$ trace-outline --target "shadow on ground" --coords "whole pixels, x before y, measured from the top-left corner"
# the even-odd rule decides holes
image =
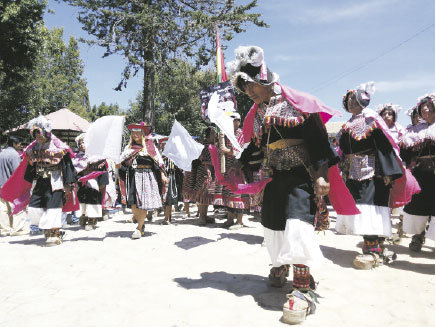
[[[323,245],[320,245],[321,250],[325,258],[329,260],[335,264],[345,268],[354,268],[353,261],[356,256],[361,253],[356,251],[348,250],[344,250],[336,248]]]
[[[218,235],[221,237],[217,240],[219,240],[227,238],[230,239],[238,241],[244,242],[251,245],[258,244],[262,244],[264,238],[260,236],[247,234],[233,233],[222,233]]]
[[[247,274],[232,274],[221,271],[219,272],[205,272],[201,273],[201,278],[197,279],[193,279],[184,277],[174,279],[180,286],[188,290],[195,289],[211,288],[231,293],[237,296],[252,296],[256,303],[261,307],[267,310],[282,311],[283,305],[286,300],[286,294],[290,292],[293,283],[288,282],[283,288],[274,288],[269,286],[269,282],[267,278],[262,276]]]
[[[17,244],[28,245],[41,246],[45,246],[45,237],[31,237],[31,238],[23,240],[19,240],[11,241],[7,242],[10,244]]]
[[[215,242],[215,240],[205,238],[201,237],[187,237],[189,238],[185,238],[180,241],[173,243],[177,246],[185,250],[189,250],[196,247],[210,243]]]
[[[410,271],[429,275],[434,275],[435,273],[435,266],[436,265],[432,264],[412,263],[412,262],[400,260],[397,260],[387,265],[392,268]]]

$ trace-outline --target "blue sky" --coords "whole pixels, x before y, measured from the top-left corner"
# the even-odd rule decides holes
[[[258,7],[252,12],[259,12],[270,26],[267,30],[248,25],[247,32],[226,43],[221,42],[228,47],[224,51],[225,61],[233,60],[234,49],[240,45],[258,45],[264,49],[266,62],[271,70],[279,74],[282,83],[296,89],[312,93],[329,106],[338,109],[343,112],[341,102],[345,92],[363,82],[375,81],[376,91],[369,106],[374,108],[379,104],[390,102],[401,105],[403,109],[399,116],[399,122],[403,125],[409,124],[409,118],[404,113],[416,103],[417,97],[435,90],[435,34],[434,20],[435,9],[433,0],[368,0],[364,1],[344,0],[327,1],[317,0],[258,0]],[[83,43],[80,47],[82,59],[85,65],[84,75],[89,89],[91,105],[103,103],[119,103],[121,108],[126,109],[141,89],[142,81],[140,77],[130,80],[126,88],[121,92],[112,90],[119,82],[124,63],[122,57],[113,55],[102,59],[103,49],[97,46],[89,47]],[[77,9],[49,0],[49,6],[56,14],[47,14],[44,19],[48,27],[64,27],[64,36],[66,40],[72,35],[76,37],[88,37],[76,19]],[[349,114],[345,114],[341,117],[331,121],[342,121],[349,118]]]

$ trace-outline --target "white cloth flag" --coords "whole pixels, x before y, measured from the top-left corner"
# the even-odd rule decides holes
[[[208,105],[208,112],[209,118],[211,122],[216,124],[225,135],[230,141],[235,149],[237,149],[238,153],[242,153],[243,150],[237,140],[234,134],[234,130],[233,119],[226,114],[222,109],[218,108],[218,102],[219,98],[217,92],[212,95]]]
[[[172,160],[177,166],[185,171],[191,171],[191,164],[193,160],[198,159],[203,149],[203,145],[195,141],[184,127],[176,120],[175,120],[170,134],[165,146],[164,150],[162,154]]]
[[[84,140],[86,149],[85,152],[91,162],[92,161],[102,159],[112,159],[115,163],[119,163],[120,159],[122,140],[123,130],[125,118],[124,116],[103,116],[91,124],[88,129]]]

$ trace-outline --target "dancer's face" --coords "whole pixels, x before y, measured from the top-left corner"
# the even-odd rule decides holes
[[[434,123],[435,119],[434,105],[432,102],[428,101],[427,102],[421,105],[421,117],[429,124],[430,124]]]
[[[234,119],[233,121],[234,129],[235,133],[237,131],[240,125],[240,120],[238,119]]]
[[[394,114],[393,110],[389,109],[385,109],[382,115],[382,117],[383,119],[389,128],[391,128],[393,126],[394,122]]]
[[[135,143],[140,144],[142,143],[142,135],[143,135],[142,131],[132,131],[132,138]]]
[[[79,150],[83,152],[85,152],[85,145],[83,140],[79,142]]]
[[[351,93],[348,97],[347,104],[348,111],[354,115],[356,115],[360,114],[363,109],[359,104],[357,101],[356,95],[355,93]]]
[[[42,134],[37,130],[35,131],[34,132],[34,136],[36,140],[39,144],[43,144],[43,143],[47,142],[48,139]]]
[[[267,86],[263,85],[253,82],[248,82],[246,85],[245,89],[245,93],[257,104],[265,103],[269,102],[270,99],[272,94],[271,90],[271,86]]]

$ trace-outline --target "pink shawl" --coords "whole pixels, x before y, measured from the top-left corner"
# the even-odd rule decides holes
[[[325,123],[334,115],[341,116],[341,113],[325,105],[319,100],[312,95],[283,86],[277,83],[281,88],[282,93],[288,102],[297,109],[307,114],[319,113],[321,120]],[[359,214],[360,212],[356,207],[355,202],[348,189],[345,185],[341,177],[337,166],[329,167],[328,175],[330,186],[329,198],[332,205],[338,214],[348,215]],[[258,104],[254,104],[247,115],[244,120],[243,128],[244,142],[249,143],[253,135],[253,126]],[[269,180],[263,184],[262,189],[270,180]],[[244,187],[249,188],[249,186]]]
[[[342,114],[338,111],[328,107],[315,97],[307,93],[290,88],[277,83],[275,83],[281,87],[282,94],[291,105],[302,112],[310,114],[313,113],[319,113],[322,120],[325,124],[333,115],[340,116]],[[253,125],[257,109],[257,104],[254,104],[250,109],[244,120],[243,129],[244,143],[250,143],[253,133]]]
[[[389,132],[389,129],[386,124],[382,117],[372,110],[368,108],[364,108],[362,112],[365,118],[369,117],[373,118],[376,123],[377,128],[381,129],[391,144],[393,148],[396,158],[397,162],[401,169],[403,173],[402,177],[395,180],[391,189],[390,194],[389,202],[389,207],[394,208],[400,207],[405,205],[411,201],[412,195],[420,192],[421,190],[418,183],[415,178],[410,171],[403,166],[402,161],[400,157],[400,150],[398,145]]]
[[[13,203],[14,207],[12,215],[19,213],[27,207],[30,201],[31,191],[32,184],[23,179],[28,164],[27,151],[31,149],[36,144],[36,140],[29,144],[23,152],[23,160],[4,185],[1,192],[1,197],[7,201]],[[71,148],[52,134],[51,139],[55,148],[62,150],[67,150],[73,159],[75,155]],[[73,208],[79,209],[79,205],[76,194],[72,194],[74,196],[68,197],[63,209],[64,212],[72,211],[74,210],[64,210],[64,208],[68,209]]]

